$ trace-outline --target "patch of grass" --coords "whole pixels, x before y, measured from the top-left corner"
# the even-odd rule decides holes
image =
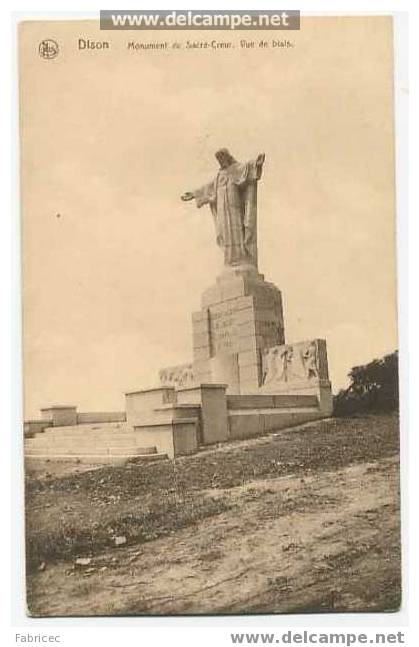
[[[81,581],[76,584],[76,595],[82,597],[88,596],[92,591],[94,587],[93,586],[91,582],[85,581]]]
[[[209,498],[185,499],[181,505],[173,502],[173,497],[163,497],[150,509],[144,511],[133,505],[132,512],[127,512],[124,505],[121,511],[113,509],[102,517],[93,515],[86,524],[84,516],[68,519],[62,516],[54,522],[50,519],[46,526],[40,527],[28,513],[28,518],[26,542],[27,565],[28,571],[36,568],[41,562],[75,558],[81,556],[91,556],[108,547],[114,546],[114,536],[125,536],[127,540],[126,545],[139,544],[167,535],[185,527],[190,526],[205,518],[219,514],[231,508],[225,498]]]
[[[160,496],[173,495],[181,497],[188,492],[205,489],[230,488],[251,481],[293,474],[301,474],[340,468],[350,464],[372,461],[396,454],[399,446],[398,417],[395,413],[344,419],[328,419],[302,429],[282,433],[277,437],[267,439],[265,443],[252,446],[231,445],[229,450],[179,458],[173,461],[151,463],[139,462],[120,467],[107,467],[60,478],[28,478],[27,483],[27,495],[38,493],[77,493],[81,491],[88,492],[94,502],[104,505],[127,497]]]
[[[250,481],[272,479],[292,474],[302,475],[340,469],[350,464],[370,462],[398,453],[398,417],[392,414],[333,420],[333,418],[299,430],[286,432],[253,445],[233,444],[229,447],[171,461],[153,463],[140,461],[120,467],[109,466],[64,477],[28,477],[26,481],[26,514],[27,564],[30,571],[42,562],[95,554],[113,545],[113,537],[122,535],[127,538],[127,545],[146,542],[171,533],[228,510],[232,505],[227,496],[209,496],[208,492],[240,486]],[[333,501],[303,501],[304,506],[333,504]],[[291,510],[295,508],[296,503],[290,500],[288,504]]]

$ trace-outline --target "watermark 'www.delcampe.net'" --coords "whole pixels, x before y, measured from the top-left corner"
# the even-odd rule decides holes
[[[276,30],[300,30],[300,12],[295,10],[257,11],[227,11],[211,10],[201,11],[155,10],[134,11],[102,10],[100,14],[100,29],[105,30],[249,30],[255,29]]]

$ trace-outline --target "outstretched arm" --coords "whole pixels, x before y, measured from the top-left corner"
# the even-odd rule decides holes
[[[188,191],[184,193],[180,198],[184,201],[189,201],[195,198],[197,207],[200,207],[206,204],[210,203],[215,202],[216,196],[215,183],[213,181],[208,184],[192,192]]]

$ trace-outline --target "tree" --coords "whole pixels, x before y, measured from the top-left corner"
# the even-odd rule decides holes
[[[334,413],[338,416],[349,415],[357,413],[389,411],[398,410],[399,402],[398,375],[398,352],[396,351],[388,355],[364,365],[353,367],[348,375],[351,381],[349,387],[340,391],[334,398]]]

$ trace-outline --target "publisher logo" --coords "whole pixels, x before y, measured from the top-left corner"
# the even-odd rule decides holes
[[[57,57],[59,52],[59,47],[57,42],[51,39],[43,39],[39,45],[39,55],[44,59],[49,60],[53,59]]]

